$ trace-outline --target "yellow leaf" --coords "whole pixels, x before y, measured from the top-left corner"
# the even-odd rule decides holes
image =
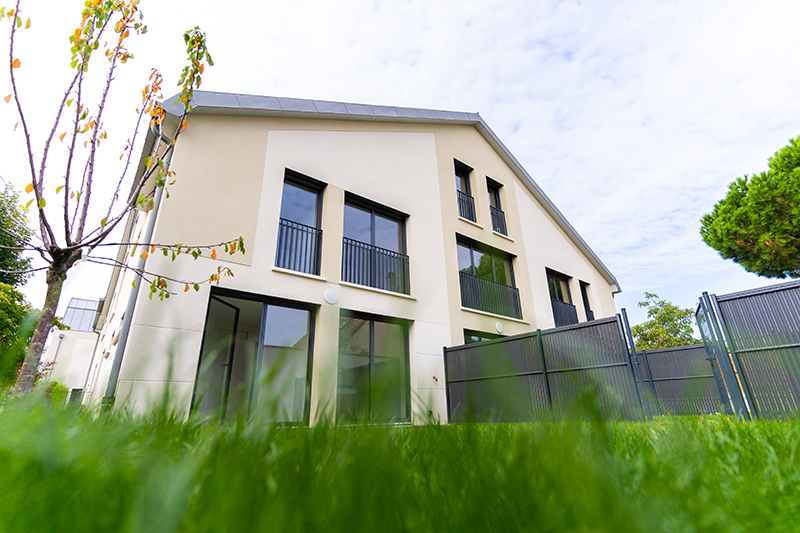
[[[62,143],[66,134],[66,132],[65,132],[63,133],[59,136],[60,141],[62,141]]]
[[[20,60],[18,59],[14,59],[12,62],[12,67],[15,68],[19,68],[20,66]]]
[[[150,253],[155,253],[156,249],[155,245],[152,245],[151,248]]]
[[[25,29],[29,29],[31,25],[31,21],[30,18],[28,18],[25,27]]]
[[[217,250],[212,250],[211,257],[212,259],[216,259],[217,256],[216,251]]]
[[[74,198],[75,194],[73,190],[70,194],[70,199]]]
[[[149,255],[147,250],[143,250],[142,255],[141,253],[141,258],[142,260],[146,260],[148,256]]]
[[[233,255],[236,249],[236,243],[235,241],[231,244],[230,249],[230,254]]]
[[[187,122],[185,118],[182,121],[182,128],[184,131],[187,127]]]
[[[185,284],[184,292],[190,291],[189,290],[189,285],[187,284]]]
[[[12,18],[14,15],[15,11],[16,10],[12,9],[7,12],[7,16],[8,18]]]
[[[19,122],[17,122],[14,126],[14,130],[15,132],[19,124]]]
[[[10,94],[8,95],[4,98],[4,99],[6,103],[9,103],[10,100],[12,95]]]
[[[31,193],[33,191],[34,187],[32,183],[30,183],[26,186],[25,190],[27,193]]]

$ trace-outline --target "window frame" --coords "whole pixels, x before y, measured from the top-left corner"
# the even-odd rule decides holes
[[[375,222],[376,214],[394,221],[399,224],[399,246],[400,250],[396,252],[408,256],[407,249],[406,221],[410,216],[400,211],[373,201],[345,190],[345,195],[344,206],[350,206],[370,212],[370,242],[364,244],[380,247],[375,244]],[[343,232],[343,236],[347,237]]]
[[[317,197],[316,204],[315,229],[321,229],[322,218],[323,196],[324,190],[327,186],[326,183],[288,168],[285,168],[283,184],[289,183],[294,186],[316,194]],[[283,188],[282,186],[281,197],[281,209],[283,206]],[[280,208],[279,210],[279,218],[280,216]]]
[[[410,362],[410,327],[413,321],[347,309],[341,309],[339,315],[340,325],[343,318],[355,318],[369,322],[370,331],[369,336],[370,353],[369,372],[370,376],[369,397],[369,413],[366,421],[372,423],[385,423],[406,424],[411,422],[411,385]],[[405,407],[404,418],[399,420],[373,420],[373,390],[375,378],[375,339],[374,326],[375,322],[380,322],[398,325],[402,326],[404,331],[404,344],[403,351],[405,384],[402,392],[405,396]],[[339,418],[339,384],[337,371],[336,402],[336,423],[342,422]],[[348,424],[357,424],[364,421],[353,416],[346,419]],[[341,348],[337,338],[337,367]]]
[[[465,345],[473,344],[478,342],[482,342],[504,338],[506,336],[495,333],[491,333],[465,328],[463,329],[464,341]],[[469,342],[467,339],[468,335],[478,337],[482,339],[475,342]]]
[[[469,249],[471,266],[470,274],[476,276],[481,277],[477,273],[474,255],[475,250],[483,254],[489,254],[492,259],[492,271],[493,277],[490,281],[503,284],[511,287],[516,288],[515,273],[514,274],[513,260],[516,256],[504,251],[465,237],[457,234],[456,242],[457,246],[463,246]],[[511,284],[499,282],[496,278],[496,272],[495,257],[505,259],[508,263]]]
[[[546,268],[547,281],[549,294],[551,299],[571,305],[575,305],[571,295],[570,282],[571,277],[567,275],[549,268]],[[564,282],[565,289],[567,299],[566,300],[559,298],[553,298],[554,287],[558,285],[551,286],[551,279],[554,281],[560,281]],[[556,293],[560,291],[555,290]]]
[[[259,330],[255,356],[255,370],[252,379],[257,381],[260,376],[263,354],[263,343],[266,325],[266,318],[269,306],[273,306],[305,310],[309,312],[308,331],[308,348],[306,372],[306,393],[304,401],[303,421],[293,421],[273,422],[273,425],[287,427],[308,426],[310,421],[311,399],[314,359],[314,349],[316,334],[316,316],[320,306],[310,303],[265,295],[246,292],[220,287],[211,287],[204,322],[201,342],[190,405],[190,412],[194,412],[198,408],[197,397],[197,392],[201,370],[203,363],[202,356],[206,341],[206,323],[213,299],[231,307],[236,307],[221,298],[229,298],[257,302],[262,304]],[[251,414],[257,393],[258,382],[252,382],[250,387],[247,410],[248,416]],[[232,359],[234,351],[239,319],[239,309],[236,308],[236,326],[233,332],[234,342],[230,349]],[[226,405],[230,395],[230,376],[227,383],[223,385],[225,392],[224,401]],[[225,418],[226,414],[222,411],[221,416]]]

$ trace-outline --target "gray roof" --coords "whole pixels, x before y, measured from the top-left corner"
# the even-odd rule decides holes
[[[513,155],[478,113],[350,103],[330,101],[250,95],[205,91],[195,91],[191,103],[192,113],[215,115],[264,116],[273,117],[345,120],[442,124],[461,124],[474,126],[478,131],[525,185],[546,211],[612,286],[612,292],[621,292],[618,281]],[[183,113],[183,105],[177,103],[177,95],[163,100],[164,109],[172,115],[179,116]]]

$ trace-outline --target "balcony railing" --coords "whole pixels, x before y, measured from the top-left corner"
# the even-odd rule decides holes
[[[490,205],[490,211],[493,231],[508,236],[506,224],[505,215],[503,211]]]
[[[315,275],[320,275],[320,255],[322,235],[322,230],[285,219],[280,218],[275,264],[278,267]]]
[[[520,299],[518,289],[504,284],[495,282],[475,275],[459,271],[462,306],[504,316],[522,319]]]
[[[559,327],[578,323],[578,319],[576,307],[574,305],[551,298],[551,302],[555,321],[555,326]]]
[[[344,237],[343,245],[342,281],[353,283],[404,294],[410,294],[409,256]]]
[[[475,222],[476,221],[475,206],[473,196],[457,190],[457,195],[459,211],[459,217]]]
[[[595,320],[594,314],[592,310],[588,308],[585,309],[586,313],[587,321],[591,321]]]

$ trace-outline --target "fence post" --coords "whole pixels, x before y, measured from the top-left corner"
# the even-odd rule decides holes
[[[652,420],[652,416],[649,407],[644,391],[640,391],[641,376],[639,372],[638,363],[636,356],[635,345],[629,328],[626,310],[622,308],[621,312],[622,316],[622,320],[619,325],[623,339],[623,346],[626,346],[626,336],[630,347],[630,352],[626,347],[626,356],[628,361],[628,365],[634,381],[634,388],[644,417],[648,420]]]
[[[549,412],[552,416],[552,401],[548,378],[547,375],[547,370],[545,354],[542,340],[541,329],[537,329],[537,338],[539,346],[540,351],[543,374],[544,383]]]
[[[645,365],[645,369],[647,373],[647,377],[650,383],[650,387],[654,396],[654,398],[658,398],[657,392],[654,385],[653,376],[649,363],[649,359],[647,355],[647,351],[643,349],[641,356],[644,361]]]
[[[444,374],[446,393],[447,424],[451,423],[450,391],[449,380],[447,351],[447,347],[445,345],[443,349],[444,369],[445,375]]]
[[[740,385],[735,372],[716,316],[712,307],[708,292],[703,292],[700,301],[700,306],[708,324],[708,339],[701,326],[700,329],[708,354],[716,359],[725,383],[724,397],[730,398],[731,406],[736,416],[741,417],[746,421],[751,420]]]
[[[741,363],[733,345],[732,338],[730,331],[719,307],[716,295],[712,294],[710,300],[712,312],[721,326],[727,341],[728,348],[730,353],[730,359],[735,375],[739,377],[739,386],[744,399],[746,403],[745,407],[749,407],[749,413],[751,418],[758,418],[757,407],[753,401],[750,391],[749,382],[746,375],[742,370]]]

